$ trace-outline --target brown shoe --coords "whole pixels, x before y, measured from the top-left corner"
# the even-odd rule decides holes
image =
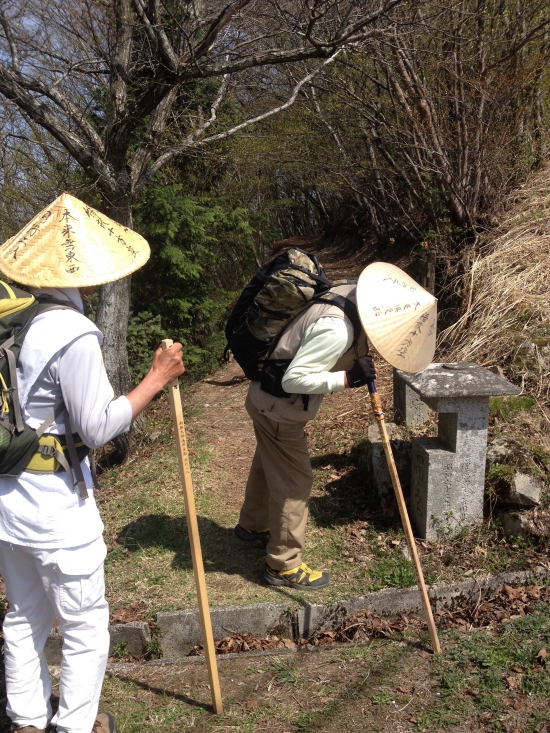
[[[98,713],[92,729],[92,733],[117,733],[117,728],[116,723],[114,717],[110,713],[106,712]]]
[[[39,729],[36,727],[31,725],[29,726],[19,726],[19,724],[12,724],[9,731],[20,733],[45,733],[45,729]]]

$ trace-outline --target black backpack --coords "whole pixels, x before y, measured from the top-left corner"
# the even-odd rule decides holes
[[[25,423],[22,417],[17,380],[16,366],[24,339],[34,318],[40,313],[50,310],[63,308],[76,309],[69,303],[56,301],[52,299],[38,300],[31,294],[23,290],[0,281],[0,387],[1,391],[0,408],[0,475],[9,476],[20,476],[36,453],[53,456],[71,476],[70,467],[63,453],[63,449],[67,449],[71,463],[77,475],[77,482],[82,499],[86,490],[80,468],[80,461],[88,452],[88,448],[81,443],[75,444],[74,437],[70,431],[68,418],[64,406],[54,413],[36,430]],[[47,428],[65,411],[67,436],[55,436],[60,446],[40,445],[40,439]]]
[[[281,381],[291,360],[275,359],[268,358],[286,326],[312,303],[325,302],[337,306],[350,318],[357,339],[361,326],[356,305],[348,298],[328,292],[332,286],[316,256],[294,247],[279,255],[258,269],[255,277],[246,286],[229,316],[225,331],[227,342],[225,356],[230,349],[248,379],[260,381],[262,390],[278,397],[289,397],[282,388]]]

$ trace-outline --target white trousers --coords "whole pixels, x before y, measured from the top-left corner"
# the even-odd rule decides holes
[[[97,713],[109,648],[108,605],[104,597],[103,561],[105,554],[105,545],[101,540],[85,547],[68,550],[42,550],[0,541],[0,571],[4,580],[10,609],[4,620],[5,664],[7,699],[7,715],[21,727],[31,725],[43,730],[50,722],[57,727],[58,733],[91,733]],[[44,654],[45,642],[57,617],[63,638],[59,709],[53,720],[50,702],[51,681]],[[82,559],[80,574],[75,574],[79,564],[79,554]]]

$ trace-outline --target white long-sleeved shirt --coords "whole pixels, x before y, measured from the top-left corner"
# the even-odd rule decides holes
[[[353,326],[344,319],[330,316],[326,316],[318,319],[307,329],[297,352],[289,366],[282,380],[282,388],[290,394],[324,394],[336,391],[342,391],[345,387],[345,371],[330,372],[340,357],[350,349],[354,338]]]
[[[73,431],[78,431],[88,445],[97,447],[130,428],[132,408],[126,397],[115,399],[104,368],[100,347],[101,334],[89,320],[72,311],[57,310],[42,314],[34,320],[25,339],[18,365],[18,373],[24,419],[33,427],[38,427],[63,400],[68,410]],[[92,543],[102,537],[103,525],[94,499],[92,481],[86,458],[81,464],[90,496],[83,501],[73,489],[73,482],[64,471],[56,474],[23,472],[18,478],[0,477],[0,539],[21,545],[51,549],[76,547]],[[64,434],[63,415],[47,431],[53,433]],[[45,366],[39,360],[53,351]],[[37,365],[42,367],[36,376]]]

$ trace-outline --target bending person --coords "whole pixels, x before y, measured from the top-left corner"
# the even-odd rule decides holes
[[[374,361],[367,354],[368,347],[365,333],[356,320],[355,330],[351,318],[338,306],[320,302],[312,304],[286,327],[268,359],[291,361],[280,383],[287,397],[274,396],[263,390],[260,381],[251,382],[245,405],[253,423],[257,444],[249,475],[239,521],[234,531],[237,538],[250,545],[266,545],[267,556],[264,577],[267,584],[301,588],[322,588],[329,584],[329,573],[310,569],[302,560],[308,511],[307,504],[312,486],[313,478],[304,428],[307,422],[316,416],[324,394],[363,385],[376,376]],[[329,292],[343,297],[355,304],[356,284],[344,284],[333,287]]]

